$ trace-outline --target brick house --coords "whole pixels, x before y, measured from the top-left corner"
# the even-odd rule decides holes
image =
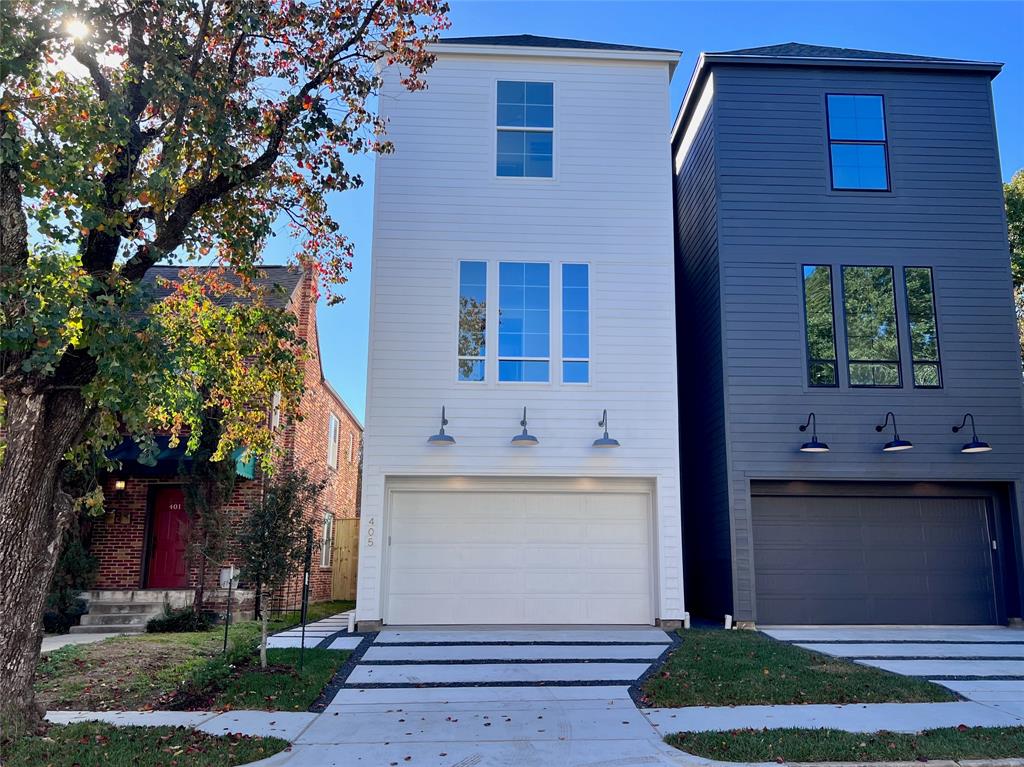
[[[178,607],[191,603],[202,580],[206,606],[222,610],[226,603],[222,569],[239,562],[205,563],[194,545],[199,536],[185,510],[181,471],[183,451],[158,438],[160,450],[155,467],[138,462],[139,450],[128,438],[110,454],[119,461],[122,469],[104,477],[105,515],[86,523],[85,541],[98,562],[97,579],[89,595],[90,611],[74,632],[141,629],[150,615],[161,612],[165,603]],[[259,283],[269,291],[267,301],[295,312],[298,320],[297,333],[306,341],[310,353],[305,363],[305,392],[300,404],[302,420],[282,420],[271,405],[266,416],[279,431],[283,453],[279,465],[303,467],[314,480],[326,480],[325,489],[315,507],[306,510],[305,517],[315,537],[310,584],[310,601],[325,601],[332,597],[332,546],[336,519],[358,517],[358,490],[363,426],[323,376],[312,281],[296,268],[280,266],[264,266]],[[235,459],[236,476],[228,499],[224,504],[229,537],[246,511],[260,499],[265,480],[257,468]],[[297,572],[274,601],[296,604],[300,598],[301,572]],[[234,608],[249,612],[254,608],[253,584],[239,583]],[[176,278],[178,267],[156,267],[146,279]]]

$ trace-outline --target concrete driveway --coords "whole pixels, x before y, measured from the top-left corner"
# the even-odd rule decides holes
[[[686,764],[686,756],[664,744],[654,727],[635,707],[627,690],[670,645],[669,635],[657,629],[639,627],[600,629],[410,629],[382,631],[364,653],[331,703],[295,740],[293,749],[259,763],[265,767],[332,767],[414,765],[437,767],[544,767],[599,764],[603,767]]]
[[[951,689],[968,699],[1018,717],[1024,717],[1024,630],[1001,627],[771,627],[762,630],[776,639],[792,642],[803,648],[843,658],[903,675],[926,678]]]

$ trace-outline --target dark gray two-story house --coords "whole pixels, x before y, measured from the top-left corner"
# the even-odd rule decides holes
[[[687,608],[694,613],[767,624],[994,624],[1021,619],[1021,519],[1024,470],[1024,391],[1015,320],[991,89],[999,64],[789,44],[701,55],[673,131],[675,194]]]

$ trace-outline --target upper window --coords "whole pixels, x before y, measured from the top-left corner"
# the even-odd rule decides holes
[[[808,364],[808,382],[810,386],[837,386],[838,382],[831,267],[820,265],[804,265],[803,271],[804,308]]]
[[[332,468],[337,468],[338,462],[338,456],[340,424],[339,420],[332,412],[329,416],[329,427],[327,453],[327,463]]]
[[[553,176],[553,83],[546,82],[497,81],[497,144],[496,171],[498,176],[517,177],[536,177],[549,178]]]
[[[355,445],[355,434],[350,431],[349,436],[348,453],[347,458],[349,463],[354,463],[356,454]]]
[[[843,294],[849,378],[850,387],[898,387],[902,385],[896,313],[893,268],[886,266],[843,266],[842,271]]]
[[[550,279],[548,263],[519,263],[501,262],[499,266],[499,305],[498,380],[506,382],[549,382],[550,313],[549,309]]]
[[[940,388],[942,383],[932,270],[927,267],[909,267],[904,269],[904,273],[910,332],[914,386],[924,388]]]
[[[326,514],[324,518],[321,541],[320,542],[320,561],[321,567],[330,567],[333,542],[333,529],[334,517],[330,514]]]
[[[458,380],[463,381],[483,381],[485,377],[487,263],[480,261],[464,261],[460,263],[459,290],[458,365]]]
[[[562,379],[564,383],[589,383],[589,269],[588,264],[562,264]]]
[[[883,97],[879,95],[843,95],[831,94],[826,96],[829,146],[832,181],[832,188],[838,190],[876,190],[887,191],[889,187],[886,134]]]

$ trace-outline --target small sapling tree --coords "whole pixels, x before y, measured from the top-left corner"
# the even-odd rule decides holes
[[[267,636],[269,608],[268,597],[284,586],[287,578],[301,566],[305,552],[304,511],[315,506],[324,486],[324,482],[314,482],[299,468],[280,472],[267,481],[262,501],[255,505],[245,519],[238,538],[240,553],[242,579],[260,584],[261,593],[261,631],[260,660],[262,669],[267,667]]]

